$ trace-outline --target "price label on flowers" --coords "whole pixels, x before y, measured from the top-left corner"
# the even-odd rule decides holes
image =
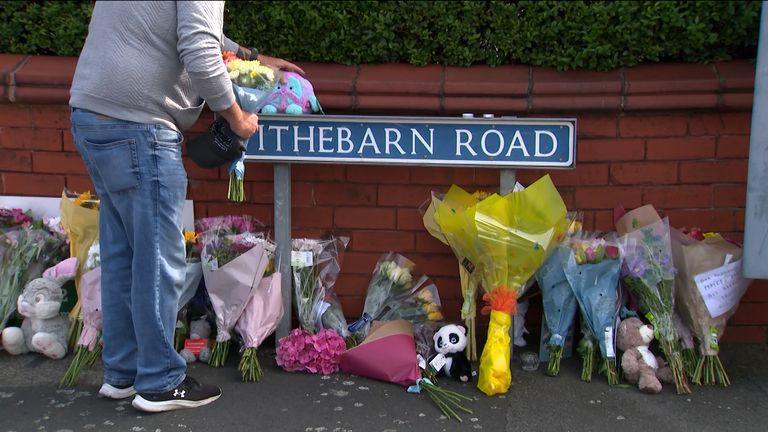
[[[265,116],[260,116],[261,127],[248,143],[246,161],[342,163],[471,166],[514,168],[519,167],[542,168],[574,168],[576,119],[462,118],[437,118],[318,116]]]

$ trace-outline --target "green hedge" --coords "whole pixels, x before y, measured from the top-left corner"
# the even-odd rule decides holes
[[[464,66],[474,64],[521,64],[568,69],[608,70],[618,67],[662,61],[679,61],[697,63],[754,57],[758,37],[760,1],[362,1],[227,1],[225,32],[240,43],[255,46],[269,54],[297,61],[330,62],[344,64],[383,63],[439,64]],[[59,55],[78,55],[86,32],[92,1],[13,1],[0,3],[0,52]]]

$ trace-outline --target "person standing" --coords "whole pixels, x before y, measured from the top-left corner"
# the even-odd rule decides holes
[[[223,392],[216,386],[203,384],[186,375],[186,363],[174,348],[173,341],[179,297],[185,274],[185,250],[182,226],[182,214],[188,182],[182,159],[182,133],[197,121],[205,104],[228,122],[233,132],[245,140],[258,130],[258,116],[239,110],[221,55],[223,49],[236,44],[223,35],[224,1],[96,1],[70,91],[71,133],[100,199],[99,232],[102,272],[103,360],[104,380],[98,394],[115,400],[135,396],[132,405],[141,411],[156,412],[203,406],[218,399]],[[258,55],[266,65],[303,73],[298,67],[282,59]],[[239,53],[254,54],[238,46]]]

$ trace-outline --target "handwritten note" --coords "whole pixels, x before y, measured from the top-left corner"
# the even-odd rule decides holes
[[[715,318],[725,313],[738,304],[748,285],[748,281],[742,276],[742,260],[740,259],[726,265],[695,276],[694,280],[712,318]]]

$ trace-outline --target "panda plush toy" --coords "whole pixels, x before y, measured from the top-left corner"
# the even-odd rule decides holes
[[[436,371],[436,376],[446,375],[462,382],[466,382],[470,381],[472,375],[470,362],[466,357],[464,353],[467,344],[466,329],[462,326],[454,324],[448,324],[439,328],[435,333],[433,337],[434,347],[437,353],[429,363]]]

